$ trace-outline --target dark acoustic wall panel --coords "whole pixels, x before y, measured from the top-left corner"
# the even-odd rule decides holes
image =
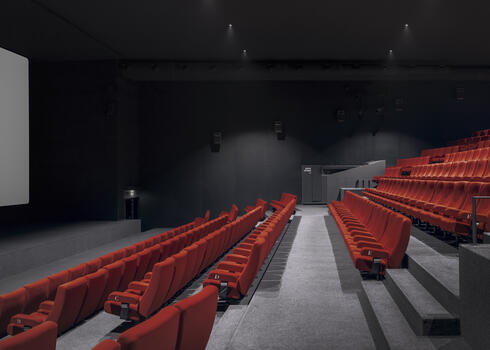
[[[216,82],[210,81],[138,82],[121,79],[121,71],[116,62],[48,63],[31,63],[30,188],[31,201],[29,205],[0,208],[0,222],[38,220],[62,221],[67,220],[119,219],[124,216],[123,190],[136,185],[140,194],[140,211],[144,228],[175,225],[188,221],[212,208],[213,215],[235,203],[241,208],[252,203],[260,196],[267,200],[279,198],[282,191],[301,193],[301,164],[358,164],[369,160],[386,159],[388,166],[394,164],[397,158],[417,156],[422,148],[441,146],[450,140],[469,135],[474,130],[488,127],[490,84],[482,82],[453,81],[423,82],[319,82],[257,81]],[[212,133],[222,131],[222,143],[218,152],[211,152]],[[274,131],[274,120],[283,122],[284,137],[278,138]],[[454,90],[458,87],[465,87],[465,101],[456,101]],[[345,110],[345,121],[338,123],[336,110]],[[403,111],[396,112],[396,98],[403,98]]]
[[[449,140],[468,135],[474,130],[485,127],[486,113],[490,103],[486,97],[490,90],[490,86],[479,83],[470,83],[472,100],[470,105],[462,105],[454,99],[452,86],[462,83],[389,82],[370,83],[318,82],[155,82],[142,84],[140,129],[141,135],[141,183],[142,187],[141,210],[144,228],[152,227],[163,224],[174,225],[202,214],[209,207],[214,214],[236,202],[239,207],[252,203],[260,196],[267,200],[278,198],[283,190],[301,195],[301,164],[358,164],[371,160],[386,159],[388,166],[394,164],[397,158],[417,156],[421,149],[443,145]],[[210,152],[211,135],[214,130],[221,130],[223,137],[220,152]],[[274,131],[274,120],[283,120],[285,140],[278,140]],[[405,103],[402,113],[395,111],[395,97],[403,96]],[[345,122],[339,123],[334,112],[341,108],[346,110]],[[363,114],[359,117],[359,105],[356,101],[357,94],[363,94]]]

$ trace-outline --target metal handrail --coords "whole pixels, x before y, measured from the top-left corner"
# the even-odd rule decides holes
[[[477,243],[477,219],[476,204],[476,200],[479,199],[490,199],[490,196],[473,196],[472,199],[472,239],[473,243]]]

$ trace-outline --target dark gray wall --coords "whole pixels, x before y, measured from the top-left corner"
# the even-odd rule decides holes
[[[93,63],[35,63],[30,66],[30,188],[31,199],[29,205],[0,208],[0,223],[10,223],[34,221],[55,221],[105,219],[116,219],[124,217],[122,209],[122,190],[127,186],[137,181],[139,133],[138,128],[138,89],[136,84],[119,79],[117,65],[113,62],[95,62]]]
[[[141,213],[144,228],[166,225],[176,225],[190,220],[210,207],[214,215],[235,203],[242,208],[260,196],[267,200],[278,198],[283,191],[301,194],[300,164],[350,164],[385,158],[390,166],[398,157],[417,156],[422,148],[443,145],[449,140],[469,135],[474,129],[487,128],[490,88],[489,82],[445,81],[430,82],[418,81],[405,82],[385,81],[364,82],[262,81],[209,81],[139,82],[123,79],[120,68],[115,62],[35,63],[31,65],[31,204],[24,206],[0,208],[0,222],[22,222],[42,219],[55,221],[93,219],[118,219],[124,216],[123,189],[137,185],[141,194]],[[220,153],[211,152],[210,143],[211,133],[216,130],[223,131],[223,142]],[[286,136],[285,140],[278,140],[273,131],[273,120],[283,120]],[[339,124],[334,117],[334,111],[341,108],[346,109],[347,121]],[[465,101],[456,103],[454,91],[459,86],[465,87]],[[403,113],[394,111],[394,99],[401,96],[405,102]],[[383,117],[375,109],[385,106]],[[361,119],[357,113],[360,108],[365,112]]]
[[[144,226],[149,227],[164,223],[172,225],[186,221],[210,208],[214,213],[236,201],[240,208],[260,196],[267,200],[278,198],[283,190],[300,195],[300,164],[353,164],[371,160],[386,159],[389,166],[401,157],[417,156],[421,149],[444,144],[449,140],[468,135],[474,130],[487,127],[486,119],[490,89],[489,84],[456,82],[386,82],[370,83],[314,82],[154,82],[143,84],[141,99],[141,162],[142,214]],[[210,134],[215,130],[223,131],[223,144],[219,153],[211,153],[209,145]],[[272,126],[274,120],[283,120],[287,138],[281,141],[276,139]],[[461,84],[466,87],[466,101],[455,102],[454,89]],[[345,107],[348,120],[339,124],[334,117],[334,110]],[[394,99],[402,96],[405,102],[404,112],[394,112]],[[355,95],[362,96],[363,119],[356,117],[359,106]],[[385,106],[383,119],[374,111],[381,106]]]

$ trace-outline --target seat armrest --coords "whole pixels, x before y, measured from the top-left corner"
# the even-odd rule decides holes
[[[254,249],[253,248],[253,244],[249,243],[240,243],[238,246],[238,248],[250,250]]]
[[[458,217],[458,214],[462,215],[460,210],[456,208],[447,208],[441,213],[445,216],[452,217]]]
[[[248,262],[248,258],[245,257],[241,255],[233,254],[229,254],[225,257],[225,261],[230,261],[241,264],[245,264]]]
[[[357,243],[357,247],[361,249],[364,248],[371,248],[380,249],[384,249],[384,248],[380,243],[372,242],[361,241]]]
[[[435,213],[442,214],[446,212],[448,210],[454,208],[449,208],[446,206],[439,205],[435,205],[434,207],[433,205],[432,211]]]
[[[244,268],[244,265],[235,263],[233,262],[228,261],[226,262],[222,262],[218,263],[217,268],[219,270],[225,270],[233,272],[242,272]]]
[[[247,257],[251,255],[251,251],[249,250],[244,249],[240,248],[235,248],[233,251],[234,254],[241,255]]]
[[[43,311],[47,311],[48,312],[52,310],[54,303],[54,301],[48,300],[47,301],[43,301],[39,306],[39,310]]]
[[[36,326],[40,324],[44,321],[38,317],[34,317],[30,315],[26,314],[17,314],[11,317],[10,323],[13,323],[17,325],[21,325],[25,326],[32,327]]]
[[[144,279],[151,279],[152,273],[153,272],[148,272],[144,275]]]
[[[129,289],[133,289],[141,291],[145,291],[148,287],[149,285],[149,283],[147,283],[139,281],[132,281],[128,286]]]
[[[374,237],[370,236],[365,236],[359,235],[354,237],[353,236],[353,241],[356,242],[364,241],[367,242],[377,242],[377,241]]]
[[[109,301],[113,301],[122,303],[133,304],[138,304],[140,299],[140,297],[136,295],[130,293],[122,292],[114,292],[109,295],[108,300]]]
[[[354,230],[349,232],[351,236],[364,236],[373,237],[373,235],[368,231],[367,231]]]
[[[386,250],[382,249],[374,248],[366,248],[361,250],[360,254],[366,256],[370,256],[374,258],[383,258],[387,259],[389,258],[389,254]]]
[[[216,269],[216,270],[211,271],[208,276],[208,279],[214,280],[218,280],[222,282],[236,282],[238,279],[238,274],[229,271],[221,270]]]

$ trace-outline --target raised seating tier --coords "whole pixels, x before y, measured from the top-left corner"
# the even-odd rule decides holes
[[[434,225],[445,231],[465,236],[469,236],[470,230],[472,207],[472,197],[477,195],[486,196],[490,195],[490,182],[445,181],[427,180],[381,179],[377,189],[366,189],[364,195],[377,202],[424,222]],[[488,200],[477,200],[477,213],[478,227],[480,232],[490,228],[490,204]]]
[[[332,201],[329,205],[329,209],[339,228],[356,268],[365,272],[383,275],[386,268],[395,268],[399,267],[408,244],[411,228],[410,220],[367,199],[347,191],[342,202]]]

